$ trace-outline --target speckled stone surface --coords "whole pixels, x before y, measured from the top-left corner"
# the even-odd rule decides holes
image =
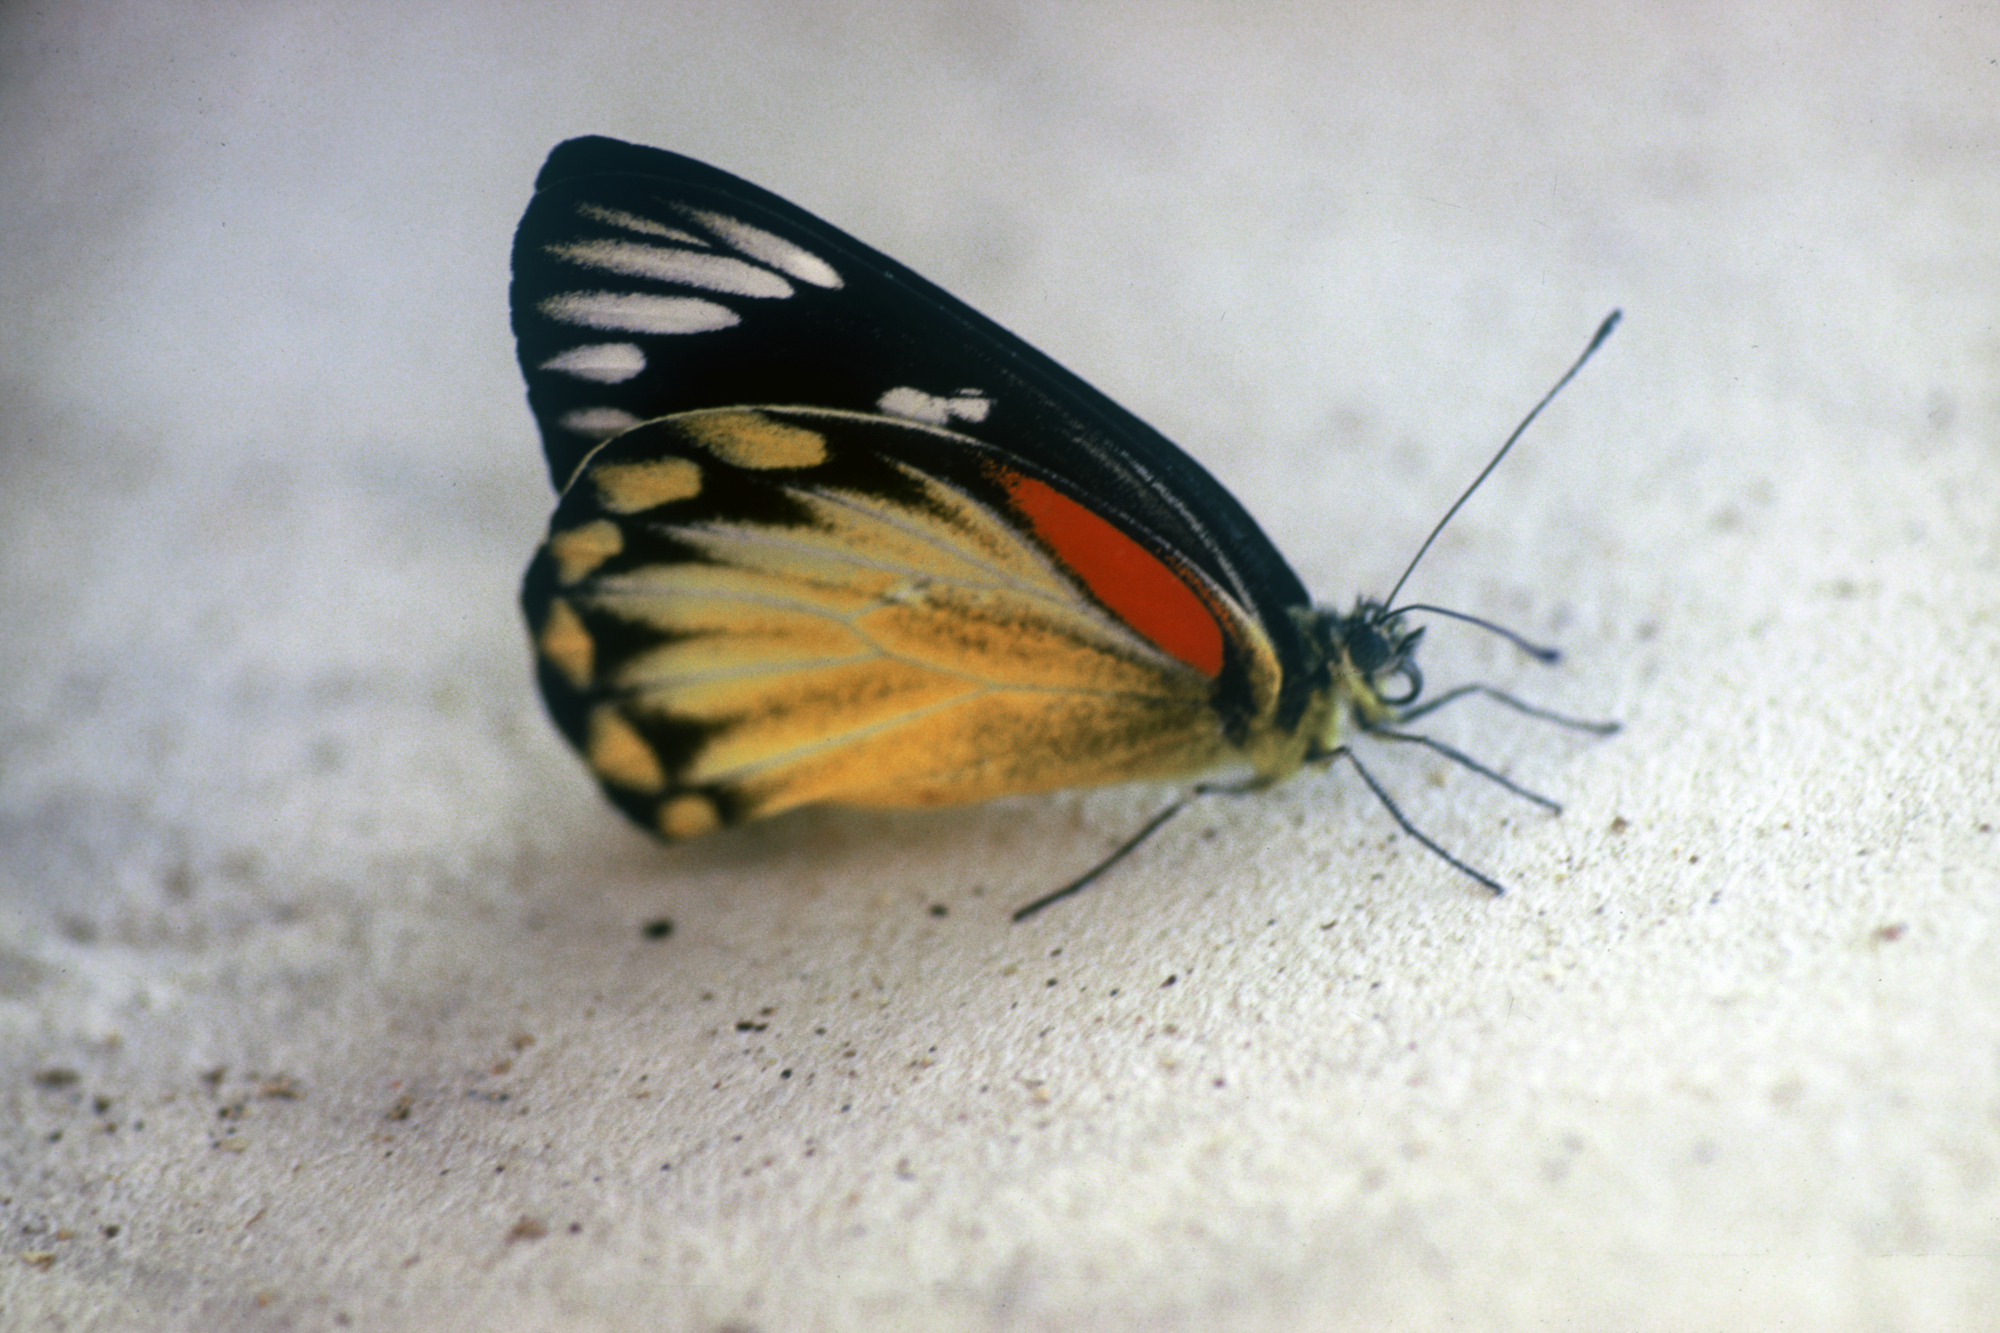
[[[12,6],[0,28],[0,953],[0,1322],[21,1329],[1979,1329],[2000,1309],[2000,708],[2000,22],[1988,7],[1445,6],[865,5]],[[1192,809],[1089,893],[1019,928],[1007,910],[1089,866],[1170,797],[1161,788],[1071,794],[918,817],[817,811],[666,850],[606,808],[534,698],[514,587],[552,506],[506,329],[507,244],[543,154],[584,131],[658,144],[717,163],[802,203],[974,302],[1161,427],[1229,484],[1327,602],[1385,588],[1435,517],[1614,304],[1626,325],[1437,546],[1412,591],[1563,643],[1553,671],[1442,624],[1425,645],[1432,683],[1482,678],[1627,729],[1592,742],[1471,703],[1437,717],[1437,734],[1569,803],[1557,821],[1419,755],[1370,756],[1414,820],[1518,889],[1492,901],[1412,846],[1344,771]]]

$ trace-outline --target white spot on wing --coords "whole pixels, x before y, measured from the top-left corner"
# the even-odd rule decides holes
[[[975,423],[984,421],[991,411],[993,404],[992,400],[972,390],[961,390],[954,398],[948,401],[947,408],[953,417]]]
[[[546,252],[578,264],[620,274],[698,287],[721,293],[763,298],[787,298],[795,292],[791,285],[775,273],[729,256],[615,240],[603,239],[547,245]]]
[[[576,378],[604,384],[622,383],[640,374],[646,365],[643,351],[636,344],[622,342],[591,344],[574,347],[542,363],[539,369],[560,372]]]
[[[566,293],[545,299],[539,307],[544,314],[559,321],[608,331],[650,334],[690,334],[730,327],[740,322],[739,316],[727,307],[699,298],[599,291]]]
[[[843,284],[841,277],[824,259],[777,235],[727,215],[705,210],[687,209],[687,213],[698,220],[736,250],[808,284],[828,289],[839,289]]]
[[[622,433],[639,424],[641,420],[631,413],[611,407],[595,407],[575,410],[563,415],[558,422],[564,429],[594,438],[603,439]]]
[[[706,246],[706,241],[686,231],[643,216],[594,204],[578,204],[577,212],[583,217],[612,226],[644,234],[656,236],[691,245]]]
[[[880,398],[877,405],[884,413],[937,426],[948,426],[954,419],[975,422],[984,421],[992,408],[992,400],[972,390],[961,390],[956,396],[947,398],[907,386],[889,389]]]

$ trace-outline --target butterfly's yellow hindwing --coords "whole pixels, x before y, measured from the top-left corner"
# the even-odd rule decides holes
[[[557,714],[614,800],[667,837],[684,837],[808,803],[912,808],[973,802],[1006,794],[1203,772],[1232,757],[1210,699],[1216,683],[1110,614],[1007,512],[905,458],[875,455],[856,442],[939,438],[963,455],[970,443],[924,425],[846,413],[718,408],[655,420],[599,448],[573,479],[529,588],[544,683]],[[1254,620],[1220,593],[1205,589],[1235,643],[1247,644],[1269,694],[1278,667]]]

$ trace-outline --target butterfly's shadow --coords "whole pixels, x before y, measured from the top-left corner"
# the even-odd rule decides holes
[[[595,881],[616,897],[681,913],[731,909],[749,895],[774,914],[881,910],[901,900],[933,912],[942,903],[990,901],[996,921],[1023,902],[1071,879],[1114,844],[1186,793],[1184,788],[1143,785],[1009,797],[971,806],[924,810],[872,810],[825,806],[806,807],[670,845],[650,838],[607,812],[601,821],[582,820],[543,854],[571,885]]]

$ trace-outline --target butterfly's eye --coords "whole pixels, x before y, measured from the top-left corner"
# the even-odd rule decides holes
[[[1394,653],[1394,648],[1390,640],[1372,620],[1357,616],[1347,621],[1340,636],[1340,645],[1355,670],[1365,679],[1371,679],[1387,667]]]
[[[1353,668],[1375,690],[1381,702],[1393,708],[1408,705],[1421,694],[1423,679],[1412,657],[1422,637],[1422,629],[1404,634],[1393,617],[1385,616],[1377,606],[1365,604],[1345,621],[1340,645]]]
[[[1401,631],[1399,617],[1388,614],[1380,604],[1364,600],[1358,604],[1354,612],[1337,620],[1334,626],[1335,635],[1353,668],[1365,678],[1371,679],[1384,672],[1393,674],[1397,663],[1420,638],[1422,630],[1407,634]]]

